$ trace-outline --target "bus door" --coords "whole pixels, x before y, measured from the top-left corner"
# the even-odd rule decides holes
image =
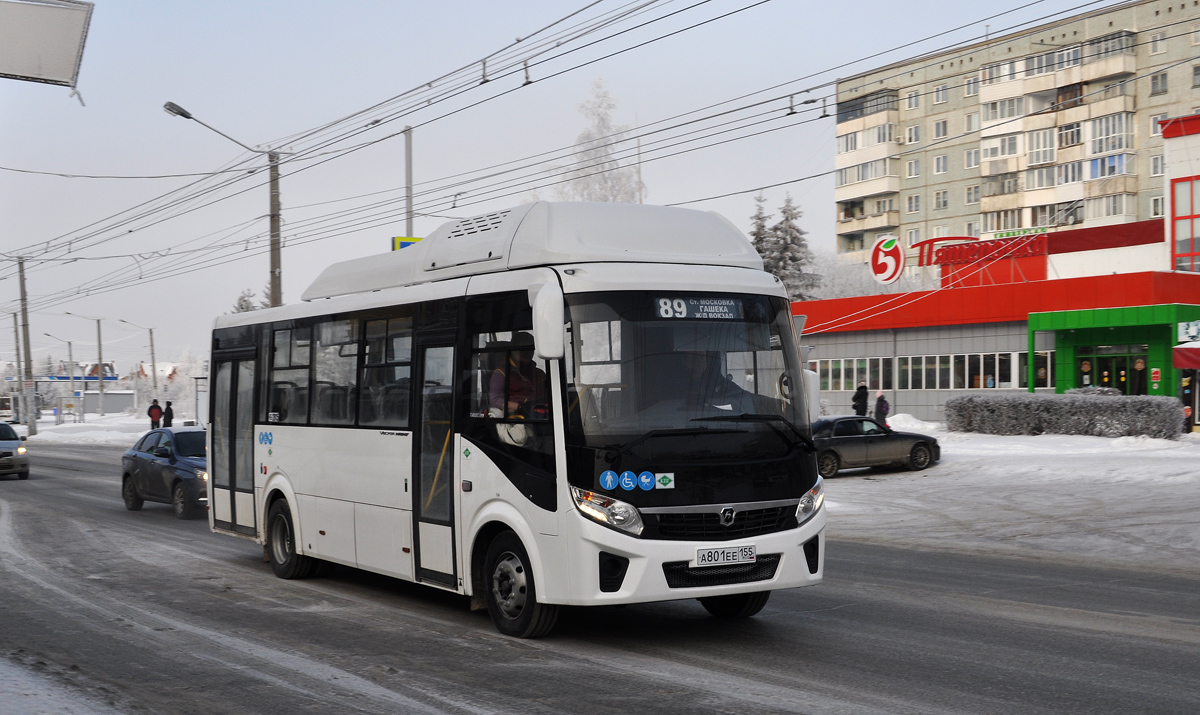
[[[211,453],[207,456],[210,476],[209,501],[214,528],[251,535],[256,535],[256,516],[254,506],[254,443],[253,400],[255,380],[255,360],[250,358],[237,360],[219,360],[215,362],[211,417]]]
[[[456,462],[453,422],[455,358],[455,346],[448,341],[418,340],[415,372],[418,384],[414,441],[414,496],[416,571],[418,579],[453,587],[457,584],[454,529],[454,466]]]

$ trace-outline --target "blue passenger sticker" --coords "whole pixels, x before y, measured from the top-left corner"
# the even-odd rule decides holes
[[[608,490],[613,490],[616,488],[618,480],[618,475],[612,470],[604,471],[600,476],[600,484],[603,489]]]
[[[630,491],[634,490],[637,486],[637,475],[631,471],[624,471],[620,477],[620,485],[623,490]]]
[[[638,485],[643,490],[651,490],[655,488],[655,476],[653,473],[646,471],[638,475]]]

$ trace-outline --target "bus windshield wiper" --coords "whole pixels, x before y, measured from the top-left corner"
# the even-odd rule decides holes
[[[781,415],[743,413],[739,415],[719,416],[695,418],[689,421],[735,421],[771,423],[780,422],[787,426],[799,440],[811,453],[815,453],[817,449],[814,442],[788,419]]]
[[[693,436],[697,435],[735,432],[740,430],[722,430],[703,427],[683,428],[659,429],[651,430],[632,440],[615,448],[616,452],[626,453],[634,447],[651,438],[665,436]]]

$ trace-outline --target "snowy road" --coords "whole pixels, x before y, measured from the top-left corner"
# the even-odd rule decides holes
[[[123,510],[116,477],[120,448],[39,443],[31,480],[0,480],[0,712],[292,713],[297,712],[603,713],[794,712],[937,713],[1194,712],[1200,709],[1200,581],[1182,543],[1166,558],[1155,554],[1186,529],[1185,500],[1192,493],[1170,457],[1139,477],[1120,477],[1142,452],[1098,457],[1083,471],[1108,473],[1114,493],[1071,506],[1081,479],[1059,473],[1079,457],[1045,455],[1046,474],[1028,470],[1028,444],[1006,453],[967,437],[958,449],[949,439],[944,463],[924,473],[870,472],[830,480],[831,526],[825,584],[815,588],[775,594],[760,617],[739,624],[713,621],[693,602],[567,612],[554,635],[538,642],[499,637],[484,614],[468,612],[464,599],[343,568],[329,578],[286,582],[274,578],[255,544],[209,534],[205,522],[177,522],[167,506],[149,504],[139,513]],[[1004,498],[1048,483],[1047,501]],[[1190,445],[1148,451],[1189,457]],[[1139,518],[1160,536],[1137,538]],[[1106,519],[1116,527],[1110,538],[1096,527]],[[1169,485],[1163,500],[1152,489],[1159,483]]]

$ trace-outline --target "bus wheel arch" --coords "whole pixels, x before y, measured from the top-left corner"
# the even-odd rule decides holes
[[[546,635],[553,629],[559,614],[560,606],[541,602],[537,598],[537,576],[528,552],[518,534],[508,528],[498,532],[489,543],[484,561],[485,601],[493,624],[502,634],[519,638],[537,638]]]
[[[470,555],[470,577],[471,595],[470,610],[474,611],[487,609],[486,595],[488,590],[485,568],[488,549],[493,540],[501,533],[505,531],[512,531],[511,527],[504,522],[492,520],[486,523],[479,528],[473,540]]]

